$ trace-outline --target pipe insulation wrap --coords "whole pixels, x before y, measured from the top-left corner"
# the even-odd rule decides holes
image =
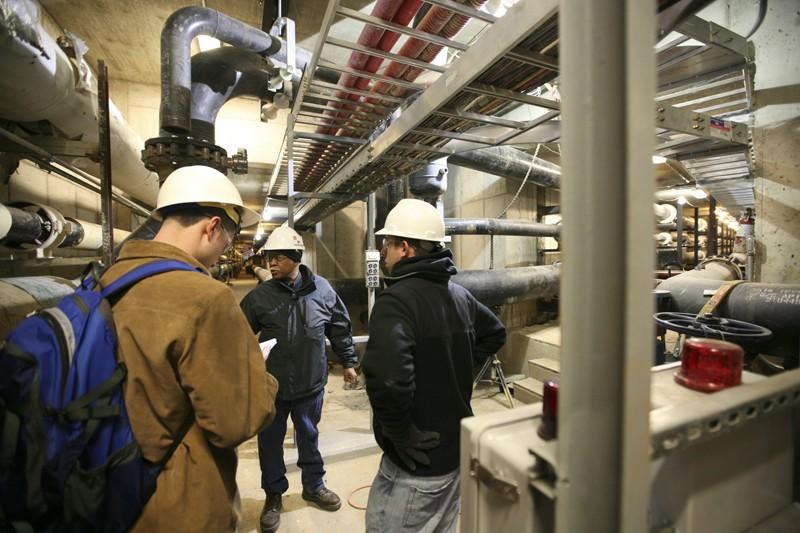
[[[665,224],[670,223],[674,221],[677,215],[677,208],[670,204],[654,204],[654,214],[658,224]]]
[[[87,63],[82,58],[76,70],[72,62],[40,24],[39,5],[30,0],[0,1],[0,117],[14,122],[25,123],[47,121],[66,138],[93,143],[99,143],[97,121],[97,81]],[[148,205],[155,205],[158,187],[158,176],[146,170],[139,158],[142,141],[124,120],[116,107],[110,102],[112,169],[115,186]],[[90,172],[97,172],[97,165],[86,158],[69,159],[70,164]],[[18,16],[23,11],[29,16]]]

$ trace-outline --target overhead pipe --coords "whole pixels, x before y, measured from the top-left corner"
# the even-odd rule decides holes
[[[499,176],[522,179],[527,176],[530,182],[543,187],[554,188],[560,188],[561,171],[559,166],[515,148],[504,146],[498,146],[472,150],[449,156],[448,163]]]
[[[559,237],[561,232],[561,225],[536,223],[523,220],[516,220],[481,218],[468,219],[445,218],[445,235],[496,235],[542,237]]]
[[[278,68],[267,58],[253,52],[234,47],[222,47],[194,55],[191,59],[191,133],[194,138],[215,144],[215,122],[220,108],[227,102],[235,97],[244,96],[266,97],[268,93],[267,88],[271,78],[277,74]]]
[[[41,25],[39,5],[31,0],[0,0],[0,118],[26,125],[26,129],[50,136],[54,132],[42,130],[37,122],[46,121],[64,138],[98,144],[97,105],[97,80],[82,55],[86,46],[76,38],[73,43],[76,53],[76,66]],[[112,104],[110,113],[112,166],[116,187],[150,206],[155,205],[158,187],[158,177],[145,169],[138,155],[143,142],[125,121],[117,109]],[[74,158],[70,163],[84,170],[96,172],[96,164],[86,158]]]
[[[167,19],[161,34],[161,90],[160,127],[166,132],[178,134],[188,134],[191,130],[191,41],[199,35],[208,35],[240,49],[257,53],[261,55],[275,56],[279,60],[285,60],[286,48],[280,39],[212,9],[198,6],[187,6],[176,11]]]

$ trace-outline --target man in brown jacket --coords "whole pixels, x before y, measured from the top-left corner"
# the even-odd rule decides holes
[[[123,246],[118,262],[107,271],[101,282],[104,286],[137,266],[159,258],[183,261],[203,272],[173,271],[147,278],[130,288],[112,308],[118,336],[118,353],[128,370],[124,393],[133,432],[146,460],[160,461],[187,422],[194,420],[157,479],[157,487],[132,530],[136,532],[236,531],[238,519],[238,497],[235,479],[237,464],[235,447],[261,431],[274,419],[277,382],[265,370],[262,352],[230,289],[207,275],[207,270],[231,244],[239,227],[257,223],[259,215],[244,207],[236,187],[222,174],[208,167],[185,167],[172,172],[158,194],[157,211],[164,221],[153,241],[130,241]]]

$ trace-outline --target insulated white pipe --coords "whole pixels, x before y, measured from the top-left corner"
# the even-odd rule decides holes
[[[672,237],[671,233],[667,232],[661,232],[655,235],[656,240],[659,246],[669,246],[672,242]]]
[[[663,224],[670,223],[674,221],[677,214],[677,210],[676,207],[670,204],[654,204],[654,214],[656,219],[658,223]]]
[[[4,205],[0,204],[0,240],[4,239],[8,233],[12,226],[12,217],[8,209]]]
[[[46,120],[67,139],[98,143],[97,104],[97,81],[87,63],[81,58],[77,68],[40,24],[39,5],[31,0],[20,0],[10,4],[0,14],[0,117],[16,122],[29,123]],[[155,205],[158,188],[158,176],[146,170],[139,156],[143,142],[124,120],[117,108],[110,102],[112,172],[114,185],[135,198],[151,206]],[[97,172],[97,165],[85,157],[70,162],[81,169]],[[22,36],[31,37],[30,42]]]
[[[88,250],[97,250],[102,248],[102,225],[78,219],[74,219],[83,229],[83,238],[77,243],[71,246],[74,248]],[[116,228],[113,228],[113,237],[114,243],[121,243],[131,232]]]

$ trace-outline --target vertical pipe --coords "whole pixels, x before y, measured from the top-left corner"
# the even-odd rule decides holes
[[[746,253],[746,258],[745,279],[748,281],[754,281],[754,274],[753,270],[754,266],[754,235],[749,235],[745,237]]]
[[[375,226],[376,204],[376,193],[374,191],[368,195],[367,202],[367,246],[370,250],[375,248]],[[375,302],[376,290],[374,287],[368,287],[368,318],[371,317],[373,307]]]
[[[287,223],[290,228],[294,228],[295,223],[294,216],[294,172],[293,149],[294,135],[293,137],[294,123],[294,117],[293,113],[289,113],[287,117],[286,132],[287,154]]]
[[[114,256],[113,229],[111,160],[110,147],[110,125],[108,79],[108,70],[103,60],[98,60],[98,117],[101,184],[101,220],[103,235],[103,261],[106,268],[113,264]]]
[[[716,200],[713,196],[709,196],[709,216],[707,230],[707,256],[712,257],[718,255],[718,231],[717,220],[715,211],[716,207]]]
[[[650,160],[653,149],[655,71],[653,50],[655,35],[655,4],[634,0],[563,0],[560,5],[563,157],[563,175],[583,177],[562,183],[564,262],[561,293],[563,338],[557,458],[556,532],[582,531],[609,532],[645,530],[649,479],[648,453],[649,365],[652,358],[651,288],[654,251],[652,203],[654,170]],[[622,263],[619,254],[619,228],[624,228]],[[621,205],[619,209],[608,210],[607,205]]]

